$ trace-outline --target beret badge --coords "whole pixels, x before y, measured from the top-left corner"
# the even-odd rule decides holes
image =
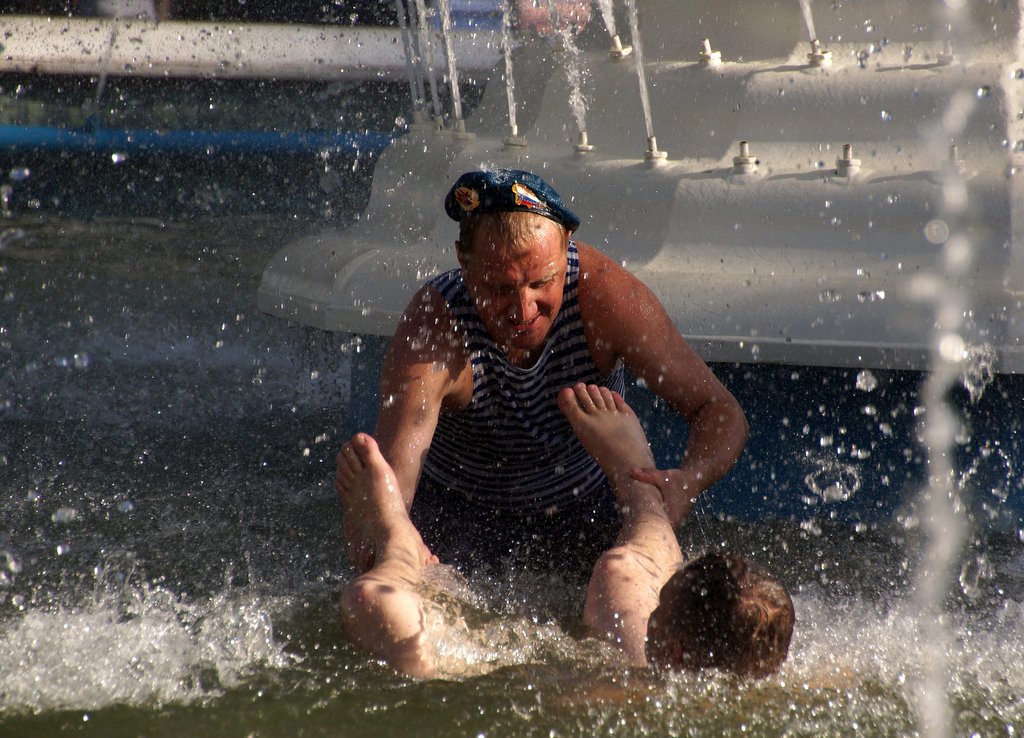
[[[514,197],[514,201],[517,206],[523,206],[532,209],[546,208],[544,202],[531,190],[527,187],[517,182],[512,185],[512,192]]]
[[[455,195],[456,201],[463,211],[468,212],[472,211],[480,205],[480,195],[476,190],[470,187],[463,186],[456,188]]]

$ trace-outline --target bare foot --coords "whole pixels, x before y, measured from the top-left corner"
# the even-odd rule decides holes
[[[654,466],[654,461],[646,436],[634,411],[630,408],[621,395],[604,387],[578,383],[572,387],[563,389],[558,396],[559,406],[585,449],[593,456],[614,485],[629,477],[630,470],[637,467]]]
[[[365,433],[357,433],[340,451],[337,458],[336,486],[343,505],[347,525],[353,525],[369,542],[376,542],[385,537],[397,527],[411,525],[394,471],[383,457],[375,440]]]

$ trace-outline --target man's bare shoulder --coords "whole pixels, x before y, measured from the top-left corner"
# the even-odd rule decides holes
[[[461,351],[464,345],[463,332],[442,295],[430,285],[423,285],[414,295],[403,312],[396,327],[394,344],[396,348],[415,354],[449,354],[452,350]]]
[[[461,395],[461,387],[465,382],[469,361],[464,332],[455,318],[442,295],[428,285],[424,285],[413,296],[399,320],[384,367],[382,382],[408,386],[408,382],[431,385],[440,396]]]
[[[586,244],[579,244],[580,269],[579,298],[581,311],[587,323],[600,325],[612,328],[621,324],[640,311],[647,312],[660,309],[660,303],[651,291],[638,278],[612,259],[595,248]]]

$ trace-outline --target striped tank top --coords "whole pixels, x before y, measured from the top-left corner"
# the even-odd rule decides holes
[[[586,501],[608,484],[605,475],[579,442],[557,405],[558,391],[577,382],[602,385],[621,393],[624,389],[624,372],[621,360],[608,376],[602,376],[594,363],[584,333],[578,302],[579,260],[576,244],[570,241],[562,303],[538,361],[527,369],[508,363],[504,352],[491,339],[474,307],[459,269],[443,273],[427,283],[443,296],[465,336],[473,374],[473,395],[465,410],[441,414],[422,472],[427,478],[486,507],[512,511],[546,511],[569,508]]]

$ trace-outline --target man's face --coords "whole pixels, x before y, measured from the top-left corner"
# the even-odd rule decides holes
[[[503,238],[496,227],[483,225],[477,232],[470,253],[459,256],[464,278],[478,313],[492,339],[515,360],[517,354],[528,358],[533,351],[543,346],[561,306],[567,263],[565,234],[562,228],[547,218],[536,216],[536,222],[515,250]]]

